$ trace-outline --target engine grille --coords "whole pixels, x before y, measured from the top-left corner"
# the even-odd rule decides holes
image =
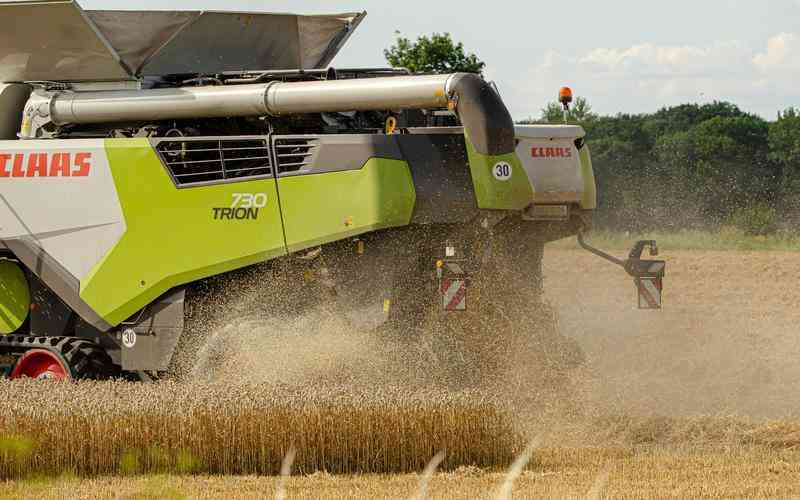
[[[199,184],[267,177],[272,175],[268,139],[227,139],[223,140],[204,138],[181,138],[161,140],[156,147],[157,152],[170,172],[176,184],[181,187]]]
[[[275,151],[278,174],[283,174],[297,172],[311,166],[315,152],[319,147],[319,143],[317,139],[313,138],[281,138],[275,140]]]

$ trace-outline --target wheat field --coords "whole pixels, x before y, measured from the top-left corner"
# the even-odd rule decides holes
[[[476,393],[380,391],[368,393],[323,386],[285,390],[272,386],[189,385],[165,382],[151,385],[117,382],[99,382],[43,384],[35,381],[0,381],[0,479],[17,478],[33,475],[56,476],[67,473],[85,476],[170,472],[224,474],[279,474],[284,457],[291,448],[298,450],[293,469],[305,473],[324,471],[332,473],[400,473],[421,471],[436,452],[447,450],[442,468],[451,470],[459,466],[501,467],[510,461],[519,445],[519,437],[509,419],[487,398]]]
[[[729,416],[681,417],[638,417],[627,415],[566,414],[559,422],[540,420],[540,427],[520,429],[519,421],[497,401],[479,392],[448,393],[443,391],[367,394],[331,387],[301,390],[272,387],[193,386],[169,383],[150,385],[123,383],[42,384],[32,381],[3,381],[0,388],[0,498],[266,498],[502,498],[504,482],[515,498],[607,498],[784,497],[800,494],[800,423],[796,420],[763,420]],[[418,496],[425,466],[440,451],[443,459],[425,487],[426,496]],[[535,443],[510,482],[508,470],[529,442]]]
[[[274,374],[244,386],[159,384],[152,386],[121,383],[45,385],[28,382],[0,382],[0,478],[0,498],[417,498],[430,460],[444,450],[444,459],[425,488],[428,498],[499,498],[509,467],[535,437],[531,456],[512,483],[513,498],[790,498],[800,496],[800,413],[795,402],[800,385],[800,346],[796,333],[800,292],[793,285],[795,270],[800,268],[800,253],[677,251],[663,248],[669,263],[663,312],[636,311],[632,283],[616,269],[582,252],[560,249],[545,256],[546,291],[559,313],[561,331],[579,342],[587,361],[559,390],[548,393],[528,384],[535,379],[512,363],[516,377],[495,381],[494,390],[457,391],[377,382],[376,376],[387,372],[367,344],[352,342],[330,359],[326,335],[310,347],[325,355],[300,360],[324,372],[305,379],[290,371],[291,384],[262,383]],[[339,367],[357,367],[371,361],[367,376],[356,378]],[[296,352],[287,350],[276,370],[298,365]],[[510,396],[524,395],[522,406]]]

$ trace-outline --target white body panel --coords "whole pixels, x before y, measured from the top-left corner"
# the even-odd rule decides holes
[[[125,232],[126,226],[107,158],[103,140],[72,140],[68,141],[0,141],[0,240],[10,240],[28,237],[40,248],[53,257],[74,277],[79,280],[86,276],[95,264],[100,261]]]
[[[516,152],[535,190],[535,203],[540,204],[557,204],[580,203],[583,198],[584,186],[579,152],[575,144],[576,139],[584,137],[585,133],[581,127],[564,125],[531,125],[515,127],[515,134],[518,141]]]

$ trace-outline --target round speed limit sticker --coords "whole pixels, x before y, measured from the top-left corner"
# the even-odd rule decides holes
[[[509,180],[512,176],[512,166],[507,162],[497,162],[492,169],[493,176],[500,181],[505,181]]]
[[[126,348],[133,348],[136,344],[137,340],[137,336],[134,330],[129,328],[123,331],[121,335],[121,339],[123,344]]]

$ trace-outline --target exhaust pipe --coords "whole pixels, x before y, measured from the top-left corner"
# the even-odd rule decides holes
[[[310,113],[437,108],[447,107],[450,103],[459,115],[472,142],[480,153],[493,155],[514,152],[514,131],[511,117],[496,91],[479,76],[471,74],[390,77],[303,82],[277,82],[222,86],[189,87],[127,91],[60,92],[34,91],[25,108],[20,138],[29,139],[42,137],[45,127],[83,124],[256,116],[275,116]]]

